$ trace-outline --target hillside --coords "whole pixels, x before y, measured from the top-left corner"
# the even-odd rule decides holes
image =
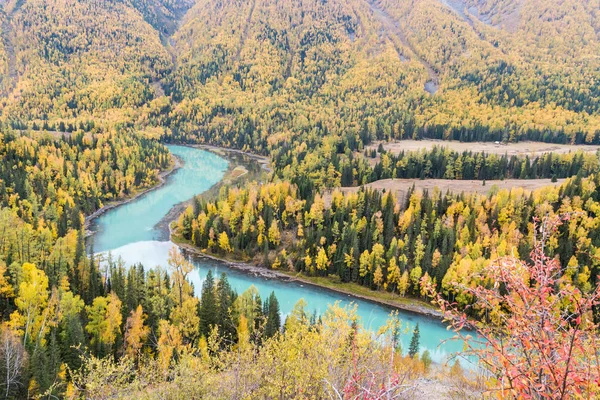
[[[525,138],[548,141],[594,141],[599,127],[597,99],[598,95],[598,16],[595,2],[556,1],[552,2],[529,0],[500,8],[491,2],[480,2],[471,6],[454,1],[419,0],[402,2],[353,0],[279,2],[258,1],[252,2],[224,1],[222,7],[215,8],[208,2],[199,1],[186,16],[183,26],[173,37],[177,50],[178,69],[172,78],[170,92],[178,103],[173,114],[177,125],[185,135],[241,147],[245,145],[258,150],[273,149],[299,135],[309,142],[311,130],[319,136],[360,134],[364,119],[368,121],[369,136],[405,138],[420,135],[441,138],[498,140]]]
[[[600,0],[0,0],[0,387],[5,398],[382,398],[480,398],[484,389],[505,398],[599,397],[598,336],[600,321]],[[432,365],[431,347],[420,345],[419,323],[404,326],[393,312],[376,336],[359,323],[356,306],[341,308],[324,296],[312,315],[302,299],[291,309],[285,284],[281,303],[255,276],[257,285],[234,290],[225,273],[213,277],[213,260],[193,265],[172,243],[212,257],[241,262],[236,268],[276,270],[298,283],[298,297],[312,298],[303,284],[334,288],[338,292],[389,305],[436,302],[453,329],[469,328],[464,348],[480,362],[482,375],[464,374],[460,365]],[[107,220],[113,230],[133,236],[123,248],[150,240],[151,226],[138,237],[133,219],[148,222],[146,215],[162,215],[172,241],[150,242],[144,263],[126,267],[123,260],[95,255],[92,217],[120,203],[141,204],[149,198],[131,199],[163,182],[155,193],[162,203],[141,216],[134,209]],[[171,155],[165,143],[208,144],[261,154],[268,166],[258,178],[230,157],[225,180],[203,195],[188,200],[180,189],[209,175],[216,183],[222,175]],[[201,165],[208,157],[200,150],[187,148]],[[412,337],[408,348],[399,344],[411,325]],[[423,338],[439,340],[441,335],[423,328]],[[179,166],[188,170],[163,178]],[[168,185],[183,175],[178,187]],[[184,210],[172,225],[170,217]]]
[[[65,130],[58,127],[61,122],[72,130],[89,121],[93,121],[99,125],[113,126],[130,120],[133,111],[151,101],[156,96],[150,83],[165,75],[170,67],[171,58],[162,45],[158,33],[133,6],[121,1],[30,1],[19,1],[11,8],[9,3],[4,5],[5,13],[9,12],[2,25],[5,59],[10,59],[8,69],[12,72],[3,81],[2,117],[16,127],[46,126],[51,130]]]
[[[598,142],[600,79],[598,1],[521,0],[506,1],[415,0],[400,2],[384,0],[304,0],[277,2],[270,0],[239,1],[225,0],[216,7],[209,1],[138,0],[76,2],[15,0],[2,2],[0,60],[3,99],[2,118],[16,125],[71,123],[95,119],[107,124],[169,127],[172,140],[195,140],[266,152],[294,142],[326,143],[323,153],[375,139],[425,137],[470,140],[530,139],[557,142]]]

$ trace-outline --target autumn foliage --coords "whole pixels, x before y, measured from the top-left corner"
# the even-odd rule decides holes
[[[538,220],[535,226],[534,246],[529,264],[514,257],[505,257],[489,264],[480,274],[487,284],[473,287],[456,284],[463,291],[472,295],[475,301],[468,311],[474,311],[479,319],[468,317],[466,311],[460,311],[455,304],[437,296],[437,302],[454,328],[468,341],[469,353],[477,357],[481,367],[492,378],[490,390],[500,398],[551,399],[592,398],[600,394],[600,366],[598,362],[597,325],[593,320],[593,310],[600,298],[600,288],[588,293],[584,293],[561,275],[561,266],[557,259],[548,257],[544,249],[550,236],[557,231],[560,224],[569,220],[568,214],[561,219],[557,217]]]

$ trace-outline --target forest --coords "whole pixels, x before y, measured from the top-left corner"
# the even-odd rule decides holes
[[[174,250],[167,266],[152,268],[140,264],[127,269],[117,258],[101,263],[86,244],[86,220],[95,212],[155,186],[174,163],[165,143],[210,144],[268,156],[273,173],[263,182],[224,185],[215,198],[197,197],[174,224],[174,238],[215,256],[246,261],[293,275],[353,284],[402,299],[435,301],[454,328],[469,326],[488,339],[515,332],[514,352],[530,363],[532,345],[547,359],[536,372],[499,367],[507,364],[506,353],[490,353],[488,388],[508,390],[508,397],[569,398],[571,388],[592,398],[599,393],[588,357],[596,356],[595,334],[600,317],[598,306],[600,174],[598,154],[586,152],[513,156],[443,149],[393,152],[367,149],[375,141],[431,138],[440,140],[600,144],[600,6],[597,0],[406,0],[265,0],[212,2],[205,0],[0,0],[0,362],[0,394],[7,398],[310,398],[410,397],[412,385],[432,368],[428,353],[418,354],[418,328],[410,350],[398,347],[401,323],[392,315],[385,329],[373,335],[360,327],[354,308],[332,307],[322,315],[310,315],[302,302],[284,319],[275,295],[261,299],[256,289],[234,293],[225,275],[207,278],[197,298],[189,281],[190,263]],[[336,190],[390,178],[459,180],[566,179],[565,184],[533,191],[491,189],[488,194],[412,190],[402,202],[391,192],[363,189],[351,194]],[[570,315],[553,321],[551,337],[522,331],[522,326],[547,326],[513,302],[509,295],[514,292],[553,315]],[[539,225],[553,218],[562,221],[541,236]],[[453,364],[452,381],[465,382],[460,364]],[[575,349],[572,353],[543,353],[554,345]],[[540,303],[550,291],[553,306]],[[503,306],[487,308],[481,299]]]
[[[180,216],[177,233],[198,247],[214,254],[235,254],[237,258],[249,260],[269,268],[300,272],[309,276],[327,276],[342,282],[354,282],[375,290],[386,290],[400,295],[428,299],[429,295],[421,289],[430,280],[438,290],[465,307],[475,300],[449,290],[451,282],[464,279],[475,279],[464,283],[468,286],[486,283],[477,278],[477,273],[492,260],[513,254],[526,261],[532,249],[533,221],[548,215],[567,215],[571,218],[549,240],[547,251],[550,257],[557,256],[564,267],[563,276],[585,292],[593,291],[597,285],[600,238],[596,229],[599,192],[599,174],[586,178],[574,177],[559,188],[548,187],[530,194],[519,188],[492,192],[488,195],[416,192],[408,195],[406,204],[399,204],[392,194],[367,189],[351,194],[334,191],[328,207],[320,194],[301,199],[298,189],[286,182],[244,187],[224,187],[216,201],[206,201],[200,198]]]
[[[380,159],[373,168],[366,168],[360,165],[360,161],[350,160],[341,167],[341,186],[355,186],[357,182],[362,184],[388,178],[417,179],[493,180],[514,179],[551,179],[566,178],[574,176],[586,177],[599,171],[598,166],[599,158],[597,154],[587,154],[582,151],[564,154],[544,153],[539,156],[512,156],[481,153],[466,151],[462,153],[441,148],[435,146],[431,151],[401,152],[397,155],[379,149]],[[378,155],[374,151],[364,156],[371,157]]]

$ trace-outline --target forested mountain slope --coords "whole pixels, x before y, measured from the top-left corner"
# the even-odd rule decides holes
[[[1,2],[0,68],[2,73],[2,117],[16,126],[47,123],[51,129],[60,121],[74,124],[96,118],[108,124],[156,125],[173,129],[172,139],[200,140],[266,152],[299,137],[308,144],[323,142],[323,137],[331,136],[330,145],[339,145],[342,137],[354,148],[356,139],[422,136],[488,140],[529,138],[564,142],[598,141],[600,80],[599,1],[485,0],[364,0],[226,1],[157,0],[67,1],[14,0]]]
[[[350,185],[364,181],[365,164],[350,158],[372,140],[430,137],[466,140],[540,140],[553,142],[598,143],[600,139],[600,58],[598,0],[520,0],[499,2],[490,0],[306,0],[200,1],[150,0],[74,1],[11,0],[1,2],[0,67],[2,71],[0,121],[11,128],[71,132],[142,132],[141,136],[170,141],[196,141],[250,150],[271,155],[278,175],[301,185],[338,186],[345,167]]]
[[[231,145],[255,147],[260,150],[312,130],[320,135],[359,132],[361,121],[373,119],[371,135],[403,137],[424,133],[428,136],[485,139],[530,137],[550,141],[592,141],[598,129],[598,49],[598,2],[551,1],[487,2],[468,4],[452,1],[419,0],[407,1],[374,0],[277,2],[257,0],[253,2],[224,1],[220,7],[200,0],[188,14],[181,29],[175,34],[178,68],[171,78],[170,92],[177,103],[173,121],[186,134]]]
[[[58,129],[59,122],[78,127],[78,123],[92,120],[103,125],[121,123],[129,119],[132,111],[149,102],[155,97],[151,82],[160,78],[169,70],[171,58],[161,43],[158,32],[144,20],[144,16],[128,3],[119,1],[50,1],[28,0],[18,2],[13,8],[8,3],[3,6],[8,14],[2,25],[5,46],[4,59],[13,59],[14,65],[9,66],[15,73],[3,80],[2,116],[16,127],[32,126],[33,121],[40,125],[46,122],[50,129]]]

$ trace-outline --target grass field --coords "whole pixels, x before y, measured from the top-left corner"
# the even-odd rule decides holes
[[[423,180],[417,179],[384,179],[364,185],[365,187],[379,190],[392,191],[395,193],[399,201],[404,201],[407,192],[414,185],[416,190],[422,191],[427,190],[431,192],[436,188],[445,193],[448,191],[456,193],[464,192],[485,194],[494,188],[501,190],[520,187],[528,191],[532,191],[547,186],[557,186],[563,183],[566,179],[559,179],[554,183],[549,179],[535,179],[521,180],[514,179],[486,181],[485,186],[482,181],[476,180],[456,180],[434,179]],[[360,187],[345,187],[336,189],[347,193],[359,191]],[[329,205],[331,198],[331,191],[324,195],[325,202]]]

